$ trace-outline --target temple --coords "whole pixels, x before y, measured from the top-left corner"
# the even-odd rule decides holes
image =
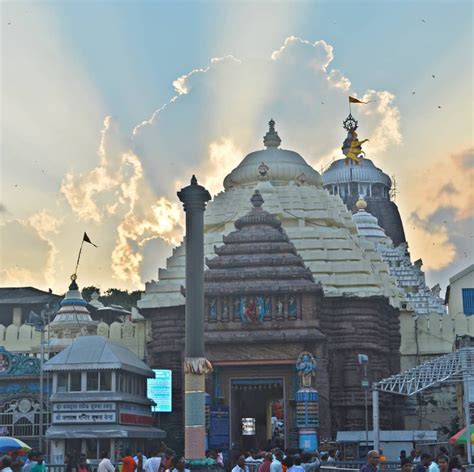
[[[264,141],[265,149],[250,153],[224,180],[224,190],[209,203],[204,218],[206,270],[205,275],[205,354],[215,369],[207,384],[211,415],[213,411],[227,412],[231,437],[217,439],[212,420],[208,431],[210,447],[262,447],[271,442],[287,447],[314,443],[313,430],[317,429],[320,443],[334,437],[337,430],[364,428],[364,395],[361,385],[362,374],[357,355],[362,352],[370,357],[369,374],[370,381],[384,378],[400,369],[399,316],[403,295],[374,245],[358,238],[358,231],[351,214],[337,195],[331,195],[323,189],[321,177],[298,153],[279,148],[281,142],[272,119]],[[176,401],[172,413],[161,416],[161,426],[178,445],[183,432],[181,378],[184,342],[185,246],[179,245],[168,260],[165,268],[159,270],[159,281],[148,283],[139,305],[142,314],[151,321],[153,341],[148,344],[148,362],[152,368],[172,369],[173,373],[173,397]],[[402,427],[397,404],[384,404],[383,429]],[[312,414],[310,424],[301,423],[302,410]]]
[[[392,179],[380,169],[369,159],[365,158],[365,154],[361,150],[356,159],[345,158],[333,161],[327,169],[322,173],[323,186],[333,195],[339,195],[351,212],[356,209],[355,205],[360,195],[366,199],[368,211],[376,217],[380,225],[396,246],[402,243],[406,242],[404,230],[398,208],[395,203],[391,201]],[[357,128],[358,122],[350,115],[344,122],[344,127],[350,136]],[[346,138],[343,145],[343,151],[347,146],[346,141],[350,138]]]

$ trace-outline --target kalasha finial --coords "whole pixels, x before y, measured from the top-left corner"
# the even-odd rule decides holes
[[[268,123],[269,125],[269,130],[265,136],[264,137],[264,144],[267,148],[272,147],[278,148],[281,143],[281,139],[279,138],[278,134],[275,130],[275,122],[272,118]]]
[[[345,120],[343,122],[343,127],[347,132],[357,129],[358,125],[358,121],[353,117],[351,113],[349,113],[349,114]]]
[[[359,198],[356,203],[356,208],[359,210],[365,210],[366,206],[367,208],[367,203],[362,195],[360,195]]]
[[[76,282],[77,278],[77,276],[74,272],[74,274],[72,274],[70,278],[71,280],[71,284],[69,286],[69,290],[78,290],[78,286]]]
[[[195,175],[193,173],[191,180],[191,185],[197,185],[197,179]]]
[[[250,200],[251,203],[254,208],[261,208],[264,202],[263,198],[259,191],[260,190],[255,190],[255,191]]]

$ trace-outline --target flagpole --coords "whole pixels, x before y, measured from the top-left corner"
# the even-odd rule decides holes
[[[84,241],[84,239],[83,237],[77,259],[76,266],[75,270],[74,275],[77,275],[77,271],[80,259],[81,254]]]

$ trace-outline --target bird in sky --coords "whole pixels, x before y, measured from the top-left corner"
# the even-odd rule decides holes
[[[416,93],[416,91],[414,91],[413,90],[412,95],[415,95]]]
[[[441,109],[443,107],[439,106],[438,105],[438,109]]]
[[[422,22],[425,23],[426,23],[426,20],[425,19],[421,19]]]
[[[435,77],[435,75],[432,75],[433,80]]]

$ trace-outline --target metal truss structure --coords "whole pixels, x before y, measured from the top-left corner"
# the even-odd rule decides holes
[[[382,392],[405,396],[412,396],[429,388],[442,384],[450,384],[456,382],[464,382],[464,405],[466,429],[470,431],[469,398],[469,385],[474,379],[474,347],[462,347],[454,352],[437,358],[413,368],[377,382],[372,385],[373,412],[374,442],[374,449],[379,449],[379,393]],[[468,463],[472,464],[472,453],[471,448],[467,448]]]
[[[474,371],[474,348],[463,348],[449,354],[442,356],[401,373],[397,374],[373,384],[373,389],[384,392],[406,396],[411,396],[436,385],[444,383],[449,383],[463,380],[465,374],[472,374]]]

